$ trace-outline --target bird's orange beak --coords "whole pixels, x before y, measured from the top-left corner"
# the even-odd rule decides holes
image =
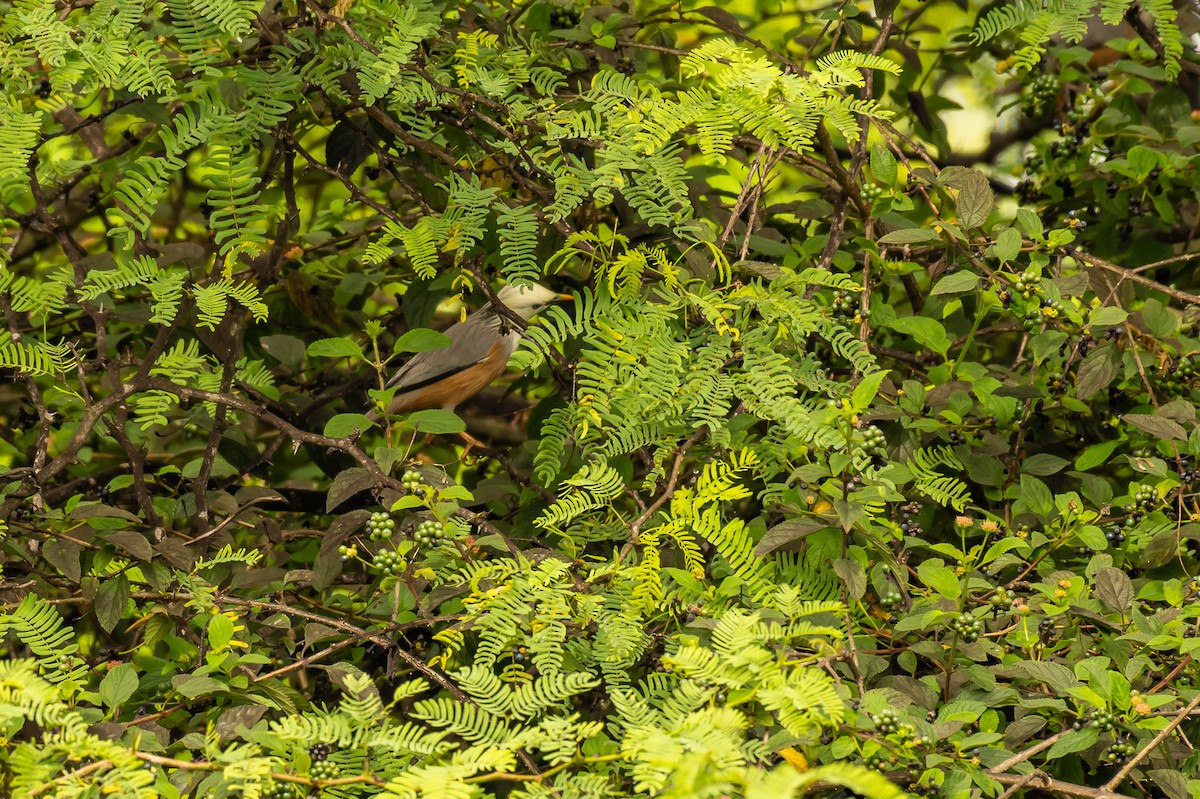
[[[561,301],[574,301],[575,298],[574,295],[560,293],[557,298]]]

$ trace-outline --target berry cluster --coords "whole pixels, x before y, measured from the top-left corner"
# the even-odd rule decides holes
[[[1027,116],[1034,117],[1040,114],[1048,105],[1052,105],[1059,92],[1059,87],[1057,78],[1051,74],[1041,73],[1027,85],[1027,92],[1024,97],[1023,110]]]
[[[922,536],[924,532],[917,518],[921,510],[920,502],[911,501],[901,506],[901,519],[900,528],[907,535],[918,537]]]
[[[424,481],[420,473],[414,470],[408,470],[402,475],[401,482],[402,488],[411,492],[416,492],[422,485]]]
[[[1112,742],[1101,755],[1101,760],[1107,764],[1117,764],[1124,763],[1135,751],[1135,747],[1125,739],[1119,739]]]
[[[329,780],[334,779],[340,774],[340,767],[335,763],[329,760],[313,762],[309,770],[309,775],[312,779],[319,780]]]
[[[886,450],[887,444],[886,435],[876,425],[868,425],[862,432],[864,449],[873,453],[881,453]]]
[[[553,29],[565,29],[577,27],[581,20],[581,15],[578,9],[556,6],[550,10],[549,19],[549,23]]]
[[[1105,532],[1105,537],[1107,541],[1115,546],[1120,546],[1127,539],[1123,527],[1119,525],[1111,525]]]
[[[312,746],[307,751],[310,758],[313,762],[319,762],[327,759],[332,750],[332,746],[327,743],[320,743]]]
[[[1181,482],[1185,484],[1190,484],[1200,479],[1200,469],[1196,468],[1189,457],[1185,455],[1181,455],[1176,458],[1175,465]]]
[[[443,537],[444,527],[441,522],[433,520],[428,520],[420,523],[416,530],[415,539],[418,544],[424,547],[430,547],[434,545]]]
[[[1089,725],[1097,728],[1103,732],[1110,732],[1116,727],[1114,715],[1104,709],[1090,708],[1085,716],[1085,722]]]
[[[839,291],[834,294],[831,307],[834,318],[844,320],[855,319],[859,312],[858,302],[854,295],[848,291]]]
[[[891,612],[897,609],[901,604],[903,600],[902,595],[895,591],[891,591],[880,598],[880,604],[887,611]]]
[[[373,560],[373,566],[385,575],[397,575],[404,571],[408,567],[408,563],[397,551],[384,549],[374,555]]]
[[[634,61],[631,57],[623,56],[618,58],[616,64],[616,70],[621,73],[627,75],[632,75],[636,70],[636,66]]]
[[[989,601],[992,607],[998,611],[1005,611],[1011,609],[1014,603],[1016,595],[1011,589],[998,589],[991,597]]]
[[[890,754],[884,750],[880,750],[869,756],[865,761],[866,767],[872,769],[883,772],[889,768],[897,765],[900,761],[894,754]]]
[[[262,793],[263,799],[298,799],[301,795],[299,788],[295,784],[289,783],[271,781],[267,784]]]
[[[932,740],[925,737],[918,736],[916,729],[913,725],[900,721],[900,717],[895,710],[887,709],[871,716],[871,720],[877,732],[883,735],[889,735],[903,743],[909,743],[915,745],[932,745]]]
[[[1072,230],[1082,230],[1086,228],[1088,224],[1084,220],[1079,218],[1077,211],[1071,209],[1063,220],[1063,224]]]
[[[968,613],[962,613],[951,620],[950,625],[951,630],[957,634],[964,642],[970,643],[977,641],[984,629],[983,624],[980,620]]]
[[[867,203],[872,203],[882,197],[884,193],[883,187],[873,183],[867,183],[862,186],[860,191],[863,198]]]
[[[395,522],[390,515],[384,512],[373,512],[367,523],[369,534],[369,538],[373,541],[383,541],[390,538],[395,528]]]
[[[338,548],[340,559],[344,562],[357,557],[358,551],[356,546],[352,545],[340,545]]]
[[[1015,278],[1013,285],[1013,290],[1022,295],[1025,299],[1030,299],[1037,294],[1040,286],[1040,278],[1037,274],[1027,270]]]

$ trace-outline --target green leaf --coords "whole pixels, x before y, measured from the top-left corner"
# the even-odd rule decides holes
[[[1121,366],[1121,353],[1113,343],[1106,343],[1091,350],[1081,363],[1077,371],[1076,384],[1076,397],[1081,400],[1086,400],[1102,389],[1106,388],[1119,373]]]
[[[960,271],[941,278],[929,293],[933,295],[958,294],[975,291],[979,284],[979,276],[967,271]]]
[[[1116,325],[1123,324],[1128,317],[1127,313],[1124,309],[1114,306],[1104,306],[1094,310],[1089,316],[1088,323],[1093,326],[1102,327],[1108,327]]]
[[[210,677],[190,675],[178,675],[172,678],[172,685],[178,693],[188,698],[193,699],[220,693],[224,693],[229,689],[226,684]]]
[[[931,559],[921,563],[918,567],[918,575],[924,583],[946,599],[956,600],[961,592],[961,584],[953,569],[946,567],[941,559]]]
[[[1047,760],[1054,760],[1063,756],[1088,749],[1098,741],[1099,735],[1099,729],[1095,727],[1086,727],[1080,730],[1072,730],[1068,732],[1051,747],[1046,755]]]
[[[206,629],[206,633],[210,648],[213,652],[220,653],[227,649],[234,636],[234,623],[229,617],[222,613],[214,613],[210,618]]]
[[[881,143],[877,143],[872,146],[870,161],[870,168],[875,179],[885,186],[893,186],[897,183],[898,172],[896,159],[889,149]]]
[[[1121,440],[1112,440],[1088,446],[1076,459],[1074,468],[1079,471],[1086,471],[1106,462],[1121,443]]]
[[[1067,466],[1069,462],[1062,458],[1050,454],[1038,453],[1025,459],[1022,463],[1021,469],[1022,473],[1040,476],[1045,476],[1057,473]]]
[[[447,347],[452,343],[452,339],[442,333],[422,328],[418,328],[406,332],[395,341],[394,352],[399,353],[405,352],[414,353],[421,353]]]
[[[375,425],[366,415],[359,413],[342,413],[334,416],[326,423],[323,434],[330,438],[346,438],[371,428]]]
[[[406,418],[405,423],[426,434],[455,434],[466,431],[465,422],[453,412],[442,409],[430,409],[412,413]]]
[[[945,357],[951,342],[943,325],[935,320],[924,317],[909,316],[897,318],[894,309],[885,304],[872,311],[873,322],[903,334],[912,336],[917,343]]]
[[[1179,423],[1165,417],[1148,414],[1130,414],[1122,416],[1122,420],[1157,438],[1171,440],[1187,440],[1188,434]]]
[[[1031,511],[1044,519],[1049,517],[1054,511],[1053,497],[1047,485],[1036,477],[1026,474],[1022,474],[1020,480],[1020,497]]]
[[[1131,608],[1134,594],[1132,584],[1127,574],[1123,571],[1113,568],[1106,568],[1098,571],[1095,576],[1095,594],[1109,609],[1124,614]]]
[[[362,359],[363,355],[360,345],[344,336],[337,338],[331,338],[321,339],[310,344],[305,352],[311,357],[330,357],[334,358],[347,357]]]
[[[932,230],[921,228],[906,228],[893,231],[879,238],[877,243],[884,244],[908,244],[941,242],[940,236]]]
[[[957,208],[960,225],[965,229],[977,227],[985,223],[995,206],[994,192],[987,178],[980,172],[972,170],[959,190],[957,201]]]
[[[94,602],[94,610],[97,620],[104,631],[111,633],[124,615],[131,593],[128,579],[125,574],[120,574],[113,578],[104,580],[100,584]]]
[[[864,595],[867,582],[865,571],[862,566],[856,561],[844,558],[840,558],[833,561],[833,569],[846,587],[847,592],[853,600],[857,601]]]
[[[135,667],[130,663],[122,663],[110,669],[101,682],[99,688],[99,694],[105,706],[112,708],[122,705],[134,694],[138,687],[139,683]]]
[[[1023,240],[1019,231],[1014,228],[1006,228],[997,237],[992,249],[995,257],[1004,262],[1012,261],[1019,255]]]
[[[1146,325],[1154,335],[1160,338],[1165,338],[1175,334],[1178,324],[1176,318],[1164,305],[1152,296],[1146,300],[1141,311],[1142,318]]]
[[[880,387],[889,370],[878,370],[862,377],[852,393],[851,400],[853,407],[861,411],[868,409],[877,394]]]

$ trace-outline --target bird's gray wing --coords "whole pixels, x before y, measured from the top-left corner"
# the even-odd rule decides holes
[[[501,317],[485,309],[470,315],[465,321],[457,323],[443,332],[452,340],[448,346],[414,355],[408,362],[397,371],[388,383],[388,387],[397,387],[404,391],[413,390],[449,377],[482,361],[488,356],[490,348],[497,341],[501,326]]]

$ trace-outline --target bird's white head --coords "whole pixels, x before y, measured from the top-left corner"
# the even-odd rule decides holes
[[[573,299],[568,295],[560,294],[538,284],[519,285],[509,285],[502,288],[496,295],[500,302],[524,319],[529,319],[556,301]]]

